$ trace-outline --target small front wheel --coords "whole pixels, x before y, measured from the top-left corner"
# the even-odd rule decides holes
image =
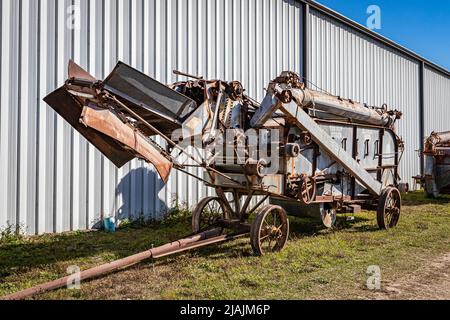
[[[251,226],[250,236],[252,248],[256,254],[260,256],[266,253],[281,251],[286,244],[289,232],[289,220],[286,212],[282,207],[274,205],[266,205],[260,210]]]
[[[377,222],[380,229],[387,229],[392,228],[396,226],[399,220],[401,208],[401,197],[400,193],[398,189],[394,187],[387,187],[382,191],[381,196],[378,203],[377,214]]]
[[[220,197],[206,197],[201,200],[197,205],[193,213],[192,218],[192,227],[193,233],[198,233],[212,228],[217,227],[220,221],[225,219],[229,219],[229,215],[226,204],[224,202]]]

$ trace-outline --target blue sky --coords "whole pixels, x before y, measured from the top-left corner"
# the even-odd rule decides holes
[[[427,59],[449,70],[450,70],[450,0],[429,0],[425,1],[421,0],[316,0],[320,3],[344,15],[361,24],[365,25],[369,15],[365,12],[370,5],[378,5],[381,10],[381,30],[373,30],[380,34],[413,51]]]

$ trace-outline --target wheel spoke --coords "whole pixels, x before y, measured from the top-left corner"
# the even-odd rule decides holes
[[[386,213],[385,217],[385,221],[387,225],[390,225],[391,218],[391,214],[390,210],[387,210]]]
[[[268,235],[265,235],[261,237],[260,236],[260,241],[261,243],[265,241],[264,240],[270,237],[270,234],[266,234]]]
[[[392,199],[390,195],[389,195],[388,199],[387,197],[386,206],[388,208],[390,208],[392,204]]]

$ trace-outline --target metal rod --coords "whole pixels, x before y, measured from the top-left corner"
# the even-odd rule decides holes
[[[269,196],[269,194],[265,195],[248,213],[249,214],[253,213],[265,200],[266,202],[266,200]]]
[[[179,249],[168,252],[164,252],[160,254],[154,256],[154,258],[159,258],[178,253],[202,247],[213,244],[231,240],[236,239],[242,237],[248,233],[247,231],[242,231],[241,233],[229,234],[218,236],[213,238],[207,239],[193,243]]]
[[[128,267],[150,258],[158,258],[174,254],[212,244],[230,240],[244,235],[248,232],[244,231],[239,233],[220,235],[222,228],[217,228],[186,238],[185,238],[151,249],[117,260],[95,267],[82,271],[79,276],[80,281],[98,277],[111,272]],[[1,297],[0,300],[21,300],[34,295],[64,287],[71,283],[72,276],[67,276],[49,282],[8,295]]]
[[[198,80],[203,80],[203,77],[201,76],[196,76],[186,73],[176,70],[173,70],[173,74],[181,76],[186,76],[184,77],[192,78]]]
[[[245,200],[244,204],[239,213],[241,217],[243,217],[253,196],[254,192],[255,191],[251,191],[247,196],[246,200]]]
[[[210,184],[211,183],[207,181],[202,178],[200,178],[200,177],[193,174],[187,171],[180,168],[181,167],[176,167],[176,169],[183,173],[184,173],[206,184]]]

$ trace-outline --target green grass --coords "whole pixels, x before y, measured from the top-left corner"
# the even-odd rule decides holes
[[[291,231],[290,240],[282,252],[261,257],[253,256],[248,238],[237,240],[162,259],[154,262],[148,261],[128,269],[91,281],[83,282],[80,290],[63,289],[40,295],[34,298],[43,299],[251,299],[347,299],[371,298],[373,293],[365,288],[368,266],[377,264],[381,268],[383,284],[417,270],[430,259],[450,251],[450,198],[446,197],[435,200],[427,199],[420,193],[411,193],[405,197],[401,219],[397,228],[386,231],[378,231],[374,212],[364,212],[355,216],[355,221],[339,220],[336,229],[327,230],[314,220],[290,217]],[[159,224],[131,224],[113,234],[102,232],[76,232],[59,235],[49,235],[0,241],[0,296],[66,275],[67,266],[76,265],[84,269],[138,252],[179,238],[191,232],[189,218],[184,211]]]

